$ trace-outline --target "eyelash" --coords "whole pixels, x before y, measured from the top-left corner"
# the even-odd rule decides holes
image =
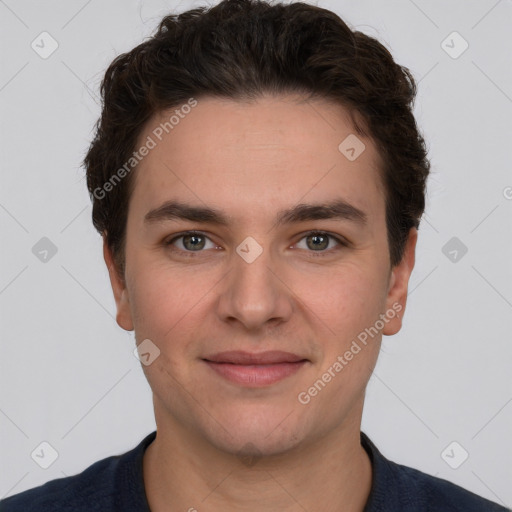
[[[164,242],[165,247],[171,248],[171,252],[178,252],[187,257],[197,257],[197,253],[205,252],[203,250],[199,251],[188,251],[174,248],[173,243],[183,237],[189,235],[198,235],[209,239],[209,237],[204,233],[200,231],[186,231]],[[348,247],[349,244],[341,238],[324,231],[309,231],[302,236],[296,243],[297,243],[309,236],[316,235],[325,236],[335,240],[341,247]],[[309,253],[309,257],[324,257],[339,249],[331,248],[331,249],[320,251],[306,251]]]

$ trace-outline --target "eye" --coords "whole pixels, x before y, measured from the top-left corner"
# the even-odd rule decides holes
[[[187,231],[171,238],[165,241],[164,245],[173,251],[183,255],[192,257],[197,256],[193,253],[200,253],[207,249],[218,249],[218,246],[210,240],[208,236],[201,232],[193,231]],[[320,257],[331,253],[342,247],[347,247],[348,243],[341,238],[322,231],[312,231],[304,235],[296,245],[300,249],[306,250],[312,257]],[[299,246],[305,239],[305,246]]]
[[[306,234],[304,237],[300,239],[299,244],[305,239],[305,246],[301,247],[297,244],[300,249],[305,249],[309,252],[316,252],[322,254],[310,254],[313,256],[321,256],[325,253],[332,253],[333,246],[330,243],[331,240],[335,242],[333,247],[347,246],[347,243],[340,238],[325,232],[317,231],[313,231]]]
[[[204,249],[209,249],[218,247],[204,234],[200,232],[190,231],[176,236],[171,239],[164,242],[165,246],[173,246],[177,247],[176,249],[172,248],[172,250],[179,251],[187,253],[200,252]],[[207,246],[207,241],[210,241],[210,247]]]

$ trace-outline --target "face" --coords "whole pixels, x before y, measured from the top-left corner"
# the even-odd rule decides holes
[[[416,231],[412,229],[403,262],[391,269],[385,219],[385,196],[379,172],[380,158],[371,140],[357,136],[366,147],[359,156],[339,150],[340,143],[355,131],[344,108],[325,101],[302,102],[292,96],[265,97],[252,103],[204,98],[159,142],[153,131],[173,113],[168,111],[154,117],[145,127],[139,139],[141,145],[151,137],[157,143],[138,165],[127,218],[125,282],[120,281],[113,269],[111,253],[105,244],[105,256],[117,305],[117,321],[125,330],[134,330],[137,344],[146,343],[148,365],[142,366],[154,395],[155,416],[159,430],[182,434],[227,452],[254,451],[261,454],[275,454],[331,436],[352,425],[359,429],[365,388],[377,359],[382,334],[395,334],[400,328],[406,298],[407,284],[414,262]]]

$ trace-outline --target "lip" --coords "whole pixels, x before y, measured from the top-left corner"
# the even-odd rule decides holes
[[[229,363],[239,365],[262,365],[282,363],[293,363],[307,359],[289,352],[279,351],[269,351],[257,353],[242,351],[224,351],[204,358],[205,360],[217,363]]]
[[[253,353],[241,351],[230,351],[218,353],[203,359],[208,366],[219,375],[231,382],[248,387],[261,387],[274,384],[296,373],[309,361],[305,358],[292,353],[280,351],[271,351],[259,353]]]

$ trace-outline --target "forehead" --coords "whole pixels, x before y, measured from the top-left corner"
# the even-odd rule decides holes
[[[267,211],[302,202],[316,202],[343,197],[350,198],[353,205],[371,214],[383,213],[384,191],[380,175],[380,156],[371,140],[356,133],[350,116],[344,108],[331,102],[320,100],[305,101],[293,96],[262,97],[252,102],[212,98],[199,98],[195,107],[181,110],[180,107],[160,112],[147,123],[139,137],[138,148],[151,139],[153,147],[137,166],[131,202],[140,216],[171,198],[206,204],[236,213],[256,208]]]

